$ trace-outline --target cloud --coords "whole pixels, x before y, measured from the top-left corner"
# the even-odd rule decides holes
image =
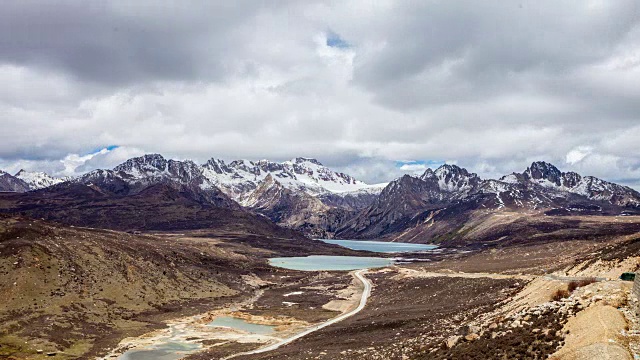
[[[592,148],[588,146],[580,146],[578,147],[573,149],[567,153],[566,158],[566,163],[573,165],[581,161],[592,152]]]
[[[0,17],[0,125],[0,168],[13,169],[18,164],[36,166],[58,173],[85,171],[97,166],[109,167],[129,155],[150,152],[203,162],[211,157],[285,160],[297,156],[309,156],[370,182],[388,181],[405,171],[418,171],[419,165],[396,166],[397,159],[446,159],[488,178],[522,170],[534,160],[550,161],[570,169],[632,184],[639,184],[640,140],[640,4],[636,1],[597,2],[503,1],[420,2],[366,1],[340,2],[328,0],[305,2],[159,3],[151,2],[92,4],[64,1],[51,5],[20,1],[5,2]],[[115,143],[121,147],[78,164],[84,153]]]

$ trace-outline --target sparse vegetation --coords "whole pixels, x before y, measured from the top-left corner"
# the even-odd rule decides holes
[[[583,287],[596,282],[597,281],[595,278],[591,277],[586,279],[581,280],[577,280],[571,281],[568,285],[568,292],[571,293],[577,289],[578,288]]]
[[[562,289],[557,289],[553,294],[551,298],[554,301],[559,301],[562,299],[569,297],[570,293],[568,290]]]

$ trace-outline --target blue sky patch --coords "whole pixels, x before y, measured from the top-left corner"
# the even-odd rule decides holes
[[[337,48],[343,49],[351,47],[351,45],[343,39],[337,34],[331,31],[327,33],[326,44],[327,46]]]
[[[96,148],[92,150],[85,154],[86,155],[94,154],[98,153],[104,149],[108,150],[106,151],[111,151],[116,149],[120,146],[116,145],[107,145],[109,146]]]
[[[434,168],[434,169],[444,164],[446,162],[439,160],[400,160],[395,162],[395,167],[400,168],[407,165],[420,166],[424,166],[425,168],[429,167],[430,168]]]

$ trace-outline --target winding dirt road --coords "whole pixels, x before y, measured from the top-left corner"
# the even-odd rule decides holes
[[[372,286],[371,282],[363,275],[368,269],[363,269],[355,272],[354,275],[361,281],[364,286],[363,292],[358,306],[353,310],[336,317],[323,323],[313,326],[302,332],[281,340],[279,342],[254,350],[236,354],[224,358],[221,360],[226,360],[240,356],[256,354],[271,351],[290,343],[309,334],[341,321],[354,315],[361,311],[365,307],[371,292]]]

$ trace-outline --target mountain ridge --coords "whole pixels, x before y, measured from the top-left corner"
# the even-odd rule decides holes
[[[476,174],[454,164],[445,164],[435,169],[427,169],[420,175],[405,175],[386,184],[369,185],[346,174],[329,169],[313,158],[298,157],[284,162],[238,160],[227,163],[223,160],[212,158],[201,166],[190,160],[165,159],[161,154],[148,154],[129,159],[113,168],[94,170],[74,179],[61,182],[45,174],[20,172],[23,178],[45,179],[33,186],[20,178],[0,172],[0,184],[10,191],[20,192],[29,191],[46,192],[75,183],[85,185],[87,189],[73,188],[82,196],[93,196],[89,190],[110,196],[135,196],[154,186],[161,185],[202,204],[235,210],[246,209],[265,216],[279,225],[302,231],[308,236],[365,239],[395,236],[417,226],[420,221],[461,221],[467,218],[468,214],[482,210],[491,211],[527,211],[544,212],[550,215],[589,214],[630,214],[640,211],[640,193],[628,187],[590,176],[583,176],[574,172],[563,172],[549,162],[535,161],[521,173],[514,172],[496,179],[482,179]]]

